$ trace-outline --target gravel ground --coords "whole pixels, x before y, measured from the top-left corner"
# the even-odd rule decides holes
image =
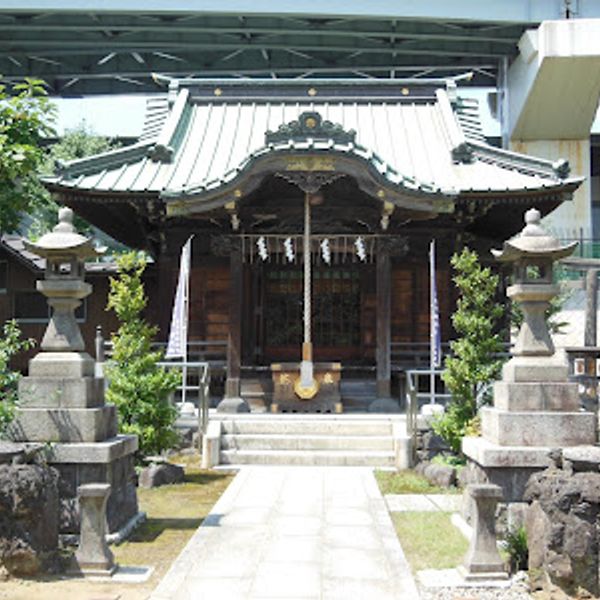
[[[525,574],[518,574],[513,580],[513,584],[508,588],[487,588],[461,587],[428,588],[420,587],[421,600],[531,600],[532,596],[528,592],[527,578]]]

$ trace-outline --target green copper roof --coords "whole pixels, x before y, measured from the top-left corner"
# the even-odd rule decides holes
[[[234,185],[248,175],[259,162],[273,156],[323,156],[338,157],[364,165],[381,184],[408,194],[450,196],[468,193],[482,194],[559,188],[567,184],[577,184],[579,180],[569,178],[565,165],[497,149],[486,144],[481,132],[476,103],[458,98],[454,82],[414,82],[304,81],[244,82],[192,80],[172,85],[168,102],[163,99],[150,101],[143,137],[135,145],[66,164],[58,178],[48,181],[55,190],[117,194],[153,193],[166,199],[214,196],[223,186]],[[314,129],[299,127],[298,120],[312,114],[318,127]]]

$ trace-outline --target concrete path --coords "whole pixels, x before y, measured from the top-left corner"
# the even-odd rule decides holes
[[[243,467],[201,526],[196,532],[152,595],[150,600],[255,599],[259,598],[341,600],[418,600],[419,595],[371,469],[362,467]]]

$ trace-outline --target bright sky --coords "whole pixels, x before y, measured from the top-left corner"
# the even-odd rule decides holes
[[[141,133],[145,111],[146,95],[114,95],[110,96],[98,96],[79,98],[53,99],[58,107],[57,130],[60,136],[66,129],[74,129],[84,122],[93,133],[108,137],[122,136],[131,137],[137,137]]]

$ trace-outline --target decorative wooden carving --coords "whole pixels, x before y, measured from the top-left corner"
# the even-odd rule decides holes
[[[310,172],[302,171],[278,172],[276,175],[295,185],[305,193],[315,193],[320,190],[322,186],[329,184],[345,175],[340,173],[314,171]]]
[[[285,124],[280,125],[276,131],[267,131],[265,134],[265,144],[270,144],[292,140],[321,139],[331,140],[335,143],[354,143],[356,135],[355,129],[346,131],[342,126],[323,119],[319,112],[308,111],[302,113],[298,119]]]

